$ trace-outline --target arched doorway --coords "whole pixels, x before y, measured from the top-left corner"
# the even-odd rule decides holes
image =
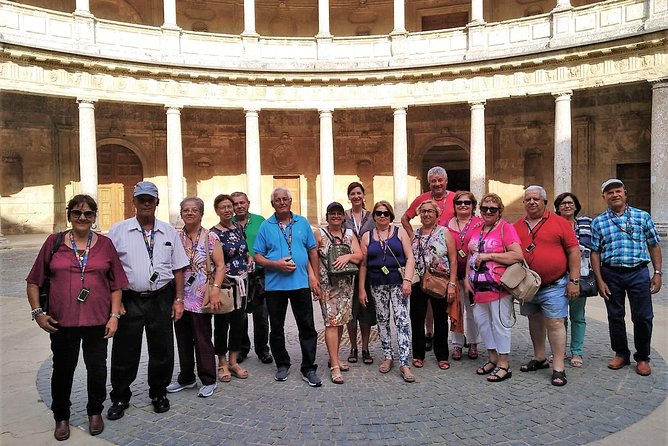
[[[461,190],[470,190],[470,165],[468,147],[464,142],[454,138],[439,138],[438,140],[432,141],[423,157],[421,169],[421,182],[423,192],[429,191],[429,186],[427,180],[427,173],[431,167],[438,166],[445,168],[448,174],[448,190],[454,191]]]
[[[142,163],[136,154],[126,147],[116,144],[109,144],[98,147],[98,209],[98,222],[100,230],[107,231],[115,223],[135,214],[132,202],[132,194],[135,184],[143,179]]]

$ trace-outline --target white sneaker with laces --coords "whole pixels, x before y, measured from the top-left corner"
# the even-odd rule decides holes
[[[209,397],[213,395],[215,390],[217,387],[217,383],[213,383],[213,384],[201,386],[199,390],[198,397],[205,398]]]
[[[185,389],[190,389],[195,387],[197,382],[193,381],[192,383],[182,384],[175,382],[166,387],[166,391],[169,393],[174,393],[179,392]]]

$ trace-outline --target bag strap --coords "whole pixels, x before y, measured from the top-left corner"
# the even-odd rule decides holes
[[[394,236],[394,232],[392,235],[393,236],[388,236],[387,243],[388,246],[387,247],[389,250],[392,256],[397,264],[398,268],[402,268],[402,267],[396,256],[393,252],[391,248],[390,246],[389,248],[389,240]],[[398,230],[397,228],[393,226],[393,230],[399,231]],[[380,235],[379,238],[380,240]],[[397,237],[399,240],[398,236]]]
[[[58,233],[50,251],[48,251],[44,259],[45,269],[44,267],[45,276],[50,277],[51,275],[50,267],[50,263],[54,254],[59,248],[63,241],[65,232],[63,231]]]

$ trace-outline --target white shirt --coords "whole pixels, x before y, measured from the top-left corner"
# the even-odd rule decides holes
[[[173,271],[189,266],[189,260],[176,230],[168,224],[156,219],[154,223],[154,237],[153,260],[151,261],[142,232],[142,228],[135,216],[115,224],[110,230],[108,236],[115,246],[129,282],[128,289],[139,292],[158,290],[171,281],[174,277]],[[158,279],[152,284],[149,279],[155,271],[158,275]],[[146,235],[150,238],[150,233],[146,233]]]

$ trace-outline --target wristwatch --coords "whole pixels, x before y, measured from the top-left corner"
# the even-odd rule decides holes
[[[576,279],[570,279],[569,282],[576,285],[579,285],[580,281],[580,279],[578,278]]]
[[[663,275],[662,271],[658,270],[655,270],[654,273],[656,275],[662,276]]]

